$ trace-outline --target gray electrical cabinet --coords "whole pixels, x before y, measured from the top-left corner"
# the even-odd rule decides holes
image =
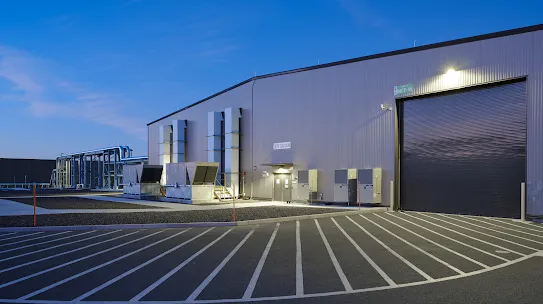
[[[310,202],[318,200],[318,169],[313,169],[309,170],[298,170],[298,183],[297,190],[298,200],[303,201],[308,201]]]
[[[382,200],[381,199],[382,177],[382,168],[374,168],[372,169],[362,169],[358,170],[359,195],[360,199],[360,203],[380,204]]]
[[[356,203],[356,183],[357,169],[339,169],[335,170],[334,181],[334,202],[341,203]]]

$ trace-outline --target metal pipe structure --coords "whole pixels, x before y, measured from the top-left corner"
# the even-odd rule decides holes
[[[56,168],[52,173],[52,186],[55,188],[80,188],[91,189],[118,190],[122,185],[122,177],[123,165],[128,164],[147,163],[147,156],[132,157],[132,149],[127,146],[115,146],[100,149],[92,150],[69,154],[62,154],[56,160]]]

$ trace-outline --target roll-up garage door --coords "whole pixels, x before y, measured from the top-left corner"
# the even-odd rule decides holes
[[[516,82],[449,92],[448,93],[399,101],[400,141],[400,208],[404,210],[425,211],[520,218],[520,184],[525,181],[526,163],[526,86],[525,81]]]

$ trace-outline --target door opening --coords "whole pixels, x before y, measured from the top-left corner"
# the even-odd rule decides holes
[[[290,203],[292,196],[292,178],[291,174],[274,174],[273,197],[273,201],[278,201]]]

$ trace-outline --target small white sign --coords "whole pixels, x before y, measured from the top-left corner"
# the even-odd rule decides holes
[[[291,142],[283,142],[279,143],[274,143],[273,146],[273,150],[288,149],[292,148],[291,147]]]

